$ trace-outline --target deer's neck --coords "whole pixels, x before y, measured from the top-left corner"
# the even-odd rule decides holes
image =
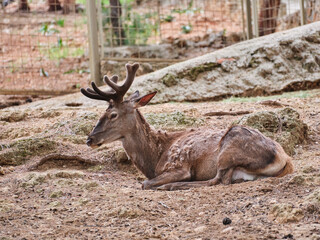
[[[155,177],[155,170],[159,160],[164,152],[170,147],[171,141],[172,136],[168,135],[166,132],[154,130],[146,121],[140,112],[136,109],[135,115],[136,121],[136,125],[132,132],[126,136],[124,138],[122,142],[127,154],[140,171],[148,178],[150,179]]]

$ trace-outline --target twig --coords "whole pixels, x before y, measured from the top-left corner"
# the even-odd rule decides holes
[[[259,101],[258,104],[270,106],[281,107],[285,106],[289,106],[289,105],[281,103],[277,101],[273,100],[265,100],[263,101]]]
[[[76,155],[72,155],[54,154],[50,154],[45,156],[38,161],[32,165],[28,167],[28,170],[34,170],[48,161],[55,160],[75,160],[83,163],[95,165],[98,163],[93,161],[86,159]]]
[[[159,201],[158,203],[164,207],[168,209],[170,209],[170,207],[169,207],[165,204],[164,203]]]
[[[249,111],[240,111],[230,112],[219,111],[215,112],[209,112],[204,114],[204,116],[219,116],[228,115],[235,116],[247,114],[252,113]]]

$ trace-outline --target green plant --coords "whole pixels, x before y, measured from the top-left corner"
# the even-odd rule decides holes
[[[48,56],[50,60],[55,60],[59,61],[62,59],[70,57],[81,57],[84,53],[84,49],[82,48],[71,48],[64,46],[62,40],[58,38],[57,44],[52,45],[48,47],[48,46],[43,45],[39,44],[39,50],[42,55]]]
[[[59,19],[55,21],[56,25],[61,26],[59,27],[64,27],[65,20],[63,19]]]
[[[183,25],[181,28],[183,33],[187,34],[191,32],[192,31],[192,27],[191,24],[187,24],[189,25]]]
[[[44,69],[45,68],[40,68],[40,76],[43,77],[49,77],[48,71],[47,73]]]
[[[166,22],[172,22],[174,18],[172,15],[167,15],[163,20]]]
[[[57,42],[57,46],[60,48],[64,47],[63,46],[63,42],[61,37],[58,37]]]
[[[55,29],[53,24],[45,23],[43,23],[40,28],[39,31],[41,33],[44,35],[50,35],[54,33],[59,33],[59,30]]]
[[[66,74],[78,73],[81,74],[86,73],[90,73],[90,70],[88,69],[71,69],[63,73]]]
[[[152,33],[157,33],[159,27],[157,19],[155,12],[141,13],[136,12],[132,10],[132,5],[134,1],[126,1],[126,4],[121,6],[124,7],[125,5],[126,10],[122,16],[121,18],[122,26],[124,30],[125,34],[125,38],[124,45],[142,45],[146,44]],[[110,6],[105,7],[102,3],[102,13],[105,17],[103,19],[103,25],[109,25],[108,29],[112,32]],[[113,36],[114,39],[110,38],[106,39],[110,46],[111,43],[115,44],[117,36]],[[112,36],[114,33],[108,33]]]

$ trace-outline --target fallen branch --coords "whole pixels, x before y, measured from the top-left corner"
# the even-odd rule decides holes
[[[72,155],[54,154],[50,154],[45,156],[32,165],[28,167],[28,170],[34,170],[38,168],[40,166],[49,161],[56,160],[75,160],[81,163],[89,164],[91,165],[95,165],[99,163],[88,159],[86,159],[76,155]]]
[[[289,105],[281,103],[277,101],[273,100],[265,100],[263,101],[259,101],[258,104],[270,106],[281,107],[285,106],[289,106]]]
[[[209,112],[204,114],[204,116],[221,116],[228,115],[235,116],[247,114],[252,113],[249,111],[240,111],[230,112],[219,111],[215,112]]]

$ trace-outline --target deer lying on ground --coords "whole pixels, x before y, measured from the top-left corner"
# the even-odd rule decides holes
[[[93,130],[89,135],[87,141],[88,146],[95,147],[118,140],[121,141],[128,156],[140,171],[149,179],[142,183],[142,189],[172,190],[203,186],[211,186],[220,183],[227,184],[241,180],[252,180],[265,177],[280,177],[293,172],[293,166],[290,158],[278,143],[263,135],[258,131],[248,127],[240,126],[234,126],[226,131],[218,131],[211,129],[188,130],[179,132],[168,133],[161,130],[157,131],[148,124],[138,108],[144,106],[155,96],[156,92],[140,97],[138,90],[124,100],[124,96],[130,87],[140,64],[136,63],[132,65],[126,64],[127,76],[123,86],[117,85],[118,76],[114,76],[110,79],[104,75],[104,82],[113,89],[105,92],[101,91],[92,81],[92,88],[81,89],[82,94],[90,98],[109,102],[109,106]]]

